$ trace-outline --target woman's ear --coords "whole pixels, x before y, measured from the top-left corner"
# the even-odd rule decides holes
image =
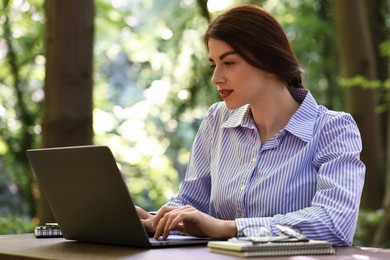
[[[266,72],[266,76],[269,78],[275,78],[275,75],[274,74],[270,72]]]

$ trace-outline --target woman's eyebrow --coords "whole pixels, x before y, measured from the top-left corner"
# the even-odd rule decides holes
[[[230,55],[237,54],[237,52],[233,50],[232,51],[228,51],[224,53],[219,56],[219,59],[222,60],[228,56]],[[213,62],[215,61],[211,58],[209,58],[210,63],[211,62]]]
[[[226,52],[219,56],[219,59],[222,60],[226,57],[233,54],[237,54],[236,51],[232,51],[234,50]]]

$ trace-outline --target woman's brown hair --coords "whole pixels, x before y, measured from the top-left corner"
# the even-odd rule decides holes
[[[227,43],[241,56],[249,63],[253,66],[276,75],[279,79],[287,83],[288,87],[294,87],[299,88],[303,87],[301,75],[302,71],[295,56],[285,33],[283,29],[276,19],[269,13],[260,7],[253,5],[241,5],[228,10],[220,15],[210,23],[204,37],[206,47],[210,38],[221,40]]]

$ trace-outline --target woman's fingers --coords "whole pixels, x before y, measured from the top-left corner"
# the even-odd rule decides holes
[[[153,224],[153,226],[157,226],[157,225],[160,221],[160,220],[166,213],[171,211],[177,209],[177,207],[174,207],[164,206],[159,209],[154,217]]]
[[[161,212],[164,212],[164,215],[159,215],[160,219],[158,221],[154,238],[158,239],[161,235],[163,239],[166,239],[171,231],[174,230],[184,231],[183,225],[183,221],[194,221],[194,215],[197,211],[193,207],[189,206],[185,206],[177,208],[171,208],[162,210]]]
[[[135,206],[137,213],[140,219],[146,219],[150,217],[150,214],[146,211],[140,207],[139,206]]]
[[[155,229],[154,230],[153,224],[153,220],[154,216],[150,214],[146,211],[140,207],[136,206],[135,206],[137,213],[141,221],[141,222],[145,228],[148,233],[153,233]]]
[[[219,220],[190,206],[174,207],[169,207],[165,206],[160,209],[153,220],[153,226],[155,231],[154,238],[158,239],[161,237],[166,240],[171,230],[179,231],[192,236],[204,237],[204,236],[216,238],[229,238],[237,235],[237,226],[235,220]]]
[[[158,239],[163,232],[167,219],[165,216],[166,213],[171,211],[175,209],[177,209],[173,207],[163,206],[157,212],[155,216],[153,222],[153,226],[156,228],[154,238],[157,239]]]

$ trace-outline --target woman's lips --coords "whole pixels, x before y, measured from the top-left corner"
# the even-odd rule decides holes
[[[234,90],[222,89],[220,90],[219,91],[220,95],[222,99],[226,99],[233,91]]]

